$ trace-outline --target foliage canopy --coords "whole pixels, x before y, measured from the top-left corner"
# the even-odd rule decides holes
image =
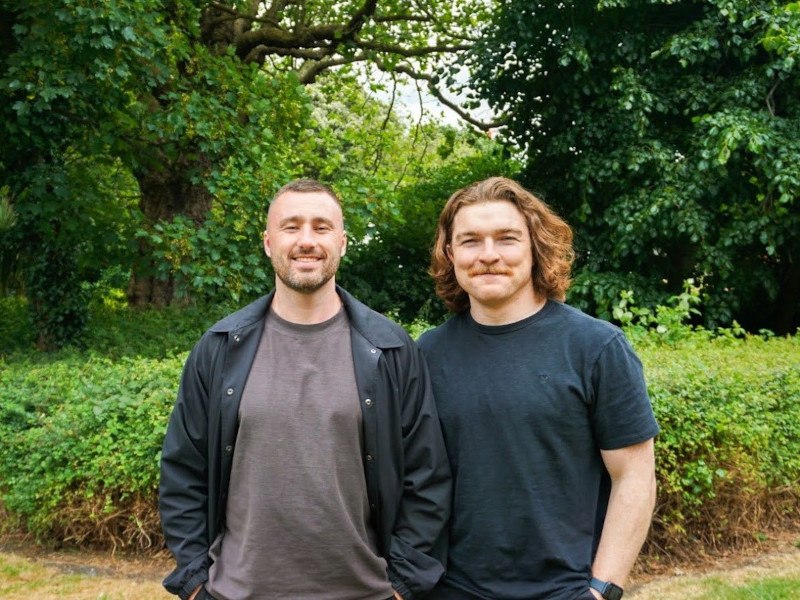
[[[680,291],[681,281],[693,277],[704,283],[707,324],[730,323],[734,317],[751,330],[764,326],[791,333],[798,325],[800,294],[800,104],[800,4],[762,0],[604,0],[596,2],[569,2],[505,0],[473,55],[476,88],[499,110],[507,111],[509,137],[528,154],[528,163],[523,176],[528,185],[539,190],[574,224],[581,263],[570,300],[606,317],[620,290],[632,286],[650,304]]]
[[[361,235],[368,224],[399,217],[390,195],[403,183],[413,182],[412,167],[443,132],[410,130],[373,98],[358,95],[348,65],[367,62],[375,68],[432,82],[432,73],[447,66],[447,56],[464,52],[486,5],[442,2],[408,5],[394,1],[224,2],[121,0],[99,3],[69,0],[17,2],[0,0],[0,133],[6,143],[0,149],[0,185],[16,224],[2,228],[0,268],[4,286],[21,288],[29,298],[40,347],[58,346],[79,336],[86,321],[87,285],[115,267],[119,277],[129,272],[128,297],[133,305],[165,305],[184,298],[245,300],[268,283],[268,270],[257,251],[265,198],[289,179],[299,176],[323,177],[353,201],[349,217]],[[321,89],[309,93],[304,87],[317,80]]]

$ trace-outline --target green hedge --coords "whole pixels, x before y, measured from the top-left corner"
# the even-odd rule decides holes
[[[120,356],[112,360],[93,351],[70,351],[51,356],[18,353],[0,361],[0,495],[12,526],[22,527],[46,542],[62,541],[158,548],[161,541],[155,505],[159,454],[165,424],[173,401],[185,352],[158,358]],[[657,417],[663,430],[657,441],[659,501],[651,542],[655,553],[677,554],[701,547],[735,543],[773,524],[776,518],[797,518],[800,489],[800,338],[688,339],[668,345],[638,343]]]
[[[99,355],[73,352],[61,354],[57,360],[47,361],[35,356],[0,365],[0,434],[5,442],[0,448],[0,491],[5,509],[12,523],[34,533],[43,543],[88,542],[105,545],[160,546],[160,533],[155,507],[160,450],[166,422],[174,400],[175,390],[185,355],[159,359],[123,357],[113,362]]]
[[[190,349],[204,331],[216,321],[236,308],[219,304],[207,305],[173,306],[161,308],[130,309],[126,306],[123,292],[115,290],[113,294],[93,300],[88,317],[88,328],[77,348],[66,349],[65,353],[79,349],[116,359],[123,356],[161,358]],[[21,297],[0,297],[0,357],[10,358],[35,353],[35,337],[27,300]],[[57,359],[62,353],[57,352],[46,355],[46,360]]]
[[[659,499],[651,543],[669,554],[690,553],[700,547],[726,546],[755,539],[780,519],[798,520],[800,514],[800,338],[763,339],[759,337],[704,339],[700,336],[695,340],[684,340],[674,345],[639,346],[638,351],[645,365],[649,390],[656,415],[662,430],[656,444]]]

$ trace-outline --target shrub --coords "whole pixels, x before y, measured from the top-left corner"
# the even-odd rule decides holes
[[[4,443],[0,447],[0,495],[8,526],[23,527],[44,543],[88,543],[106,546],[162,547],[156,504],[158,464],[167,418],[172,407],[185,355],[206,329],[232,308],[222,305],[133,310],[126,307],[120,290],[106,290],[91,303],[88,329],[80,348],[67,348],[51,353],[35,353],[26,302],[18,298],[2,298],[5,319],[0,322],[0,431]]]
[[[94,299],[90,306],[87,329],[83,336],[79,347],[83,350],[113,358],[124,356],[138,356],[160,358],[189,350],[207,328],[216,321],[236,309],[226,305],[200,304],[185,306],[174,306],[158,309],[151,308],[131,309],[127,307],[124,294],[121,290],[106,290],[104,297]],[[0,321],[0,356],[12,357],[16,354],[31,354],[34,348],[35,338],[27,302],[23,297],[11,296],[0,299],[0,313],[3,317]],[[61,355],[58,351],[42,356],[42,360],[58,360]],[[66,354],[75,353],[76,346],[65,350]]]
[[[219,319],[234,310],[225,305],[195,305],[183,307],[173,306],[160,309],[131,309],[120,303],[106,301],[93,305],[89,320],[89,327],[84,339],[85,346],[91,351],[113,358],[124,356],[134,356],[161,358],[190,350],[205,331]]]
[[[659,483],[658,504],[651,542],[673,556],[696,550],[698,546],[716,547],[753,541],[754,531],[776,524],[776,519],[800,517],[797,500],[800,495],[800,344],[796,337],[770,340],[749,336],[744,339],[687,340],[675,345],[640,347],[639,352],[645,365],[648,387],[661,431],[656,441],[657,477]]]
[[[114,363],[100,355],[72,353],[50,363],[28,358],[3,367],[0,377],[0,432],[5,442],[0,448],[0,489],[5,507],[16,522],[45,542],[91,543],[140,547],[161,546],[158,516],[155,507],[160,451],[166,422],[173,400],[184,356],[156,360],[124,357]]]
[[[24,298],[17,296],[0,297],[0,336],[0,357],[18,351],[32,348],[35,340],[27,302]]]
[[[136,312],[110,306],[92,311],[88,350],[67,349],[55,354],[14,353],[0,360],[0,494],[10,525],[26,528],[44,542],[161,548],[161,537],[156,505],[159,452],[186,352],[207,326],[220,315],[199,307],[184,311]],[[656,441],[658,504],[648,552],[651,558],[687,556],[701,548],[711,548],[756,541],[755,534],[785,518],[800,520],[800,337],[786,338],[747,336],[733,329],[711,332],[685,326],[663,308],[650,313],[635,331],[627,328],[643,361],[654,408],[662,430]],[[427,325],[417,321],[407,328],[416,337]],[[688,314],[686,300],[679,298],[675,310]]]

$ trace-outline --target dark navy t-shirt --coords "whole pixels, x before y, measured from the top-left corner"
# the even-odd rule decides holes
[[[445,587],[465,592],[462,598],[575,600],[587,591],[590,569],[601,531],[609,494],[609,481],[599,450],[623,448],[652,438],[658,433],[639,361],[620,330],[564,304],[550,300],[539,312],[521,321],[503,326],[484,326],[474,321],[468,313],[459,315],[420,337],[419,344],[427,358],[454,479],[453,513]]]

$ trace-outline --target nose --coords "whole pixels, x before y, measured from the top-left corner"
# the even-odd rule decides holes
[[[483,244],[478,258],[481,262],[486,263],[491,263],[495,262],[499,260],[499,255],[496,250],[492,239],[486,239]]]
[[[305,248],[312,247],[315,245],[315,242],[313,234],[313,230],[310,225],[306,225],[300,228],[300,235],[298,241],[298,245]]]

